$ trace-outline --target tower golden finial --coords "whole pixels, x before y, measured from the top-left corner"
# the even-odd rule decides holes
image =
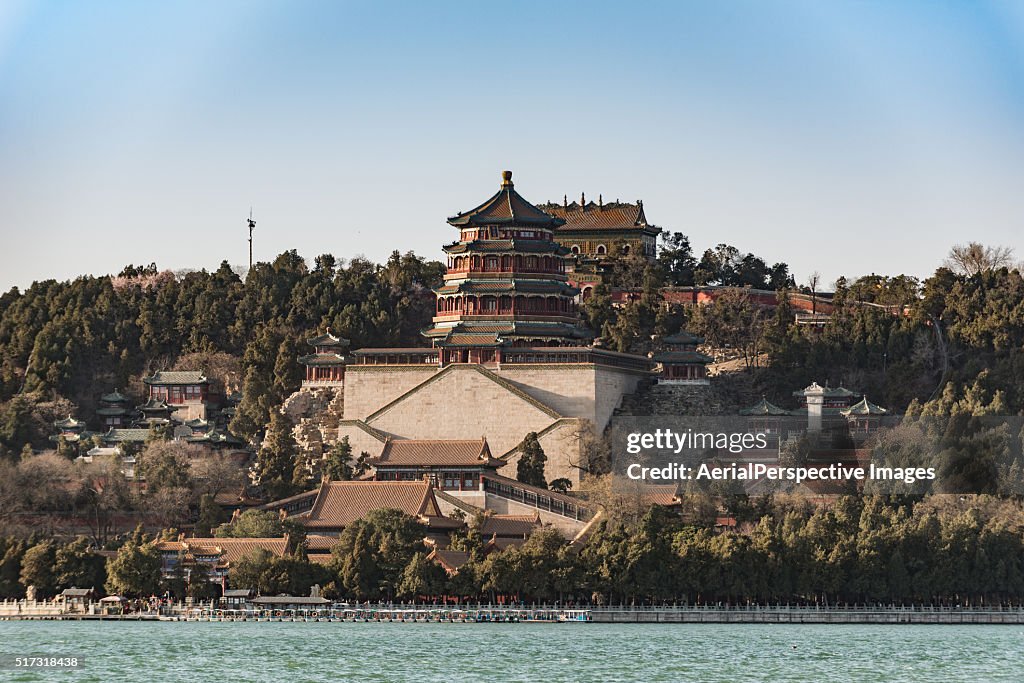
[[[502,180],[501,187],[513,187],[512,176],[512,171],[506,170],[501,173]]]

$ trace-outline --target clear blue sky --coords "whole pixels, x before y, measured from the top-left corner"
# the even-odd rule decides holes
[[[971,240],[1012,246],[1024,256],[1024,4],[963,2],[578,2],[27,2],[1,0],[0,19],[0,290],[46,278],[117,272],[126,264],[156,262],[164,268],[206,268],[247,262],[245,218],[252,204],[256,214],[255,255],[261,261],[293,247],[309,259],[323,252],[382,260],[393,248],[439,258],[441,244],[454,237],[444,218],[474,205],[496,191],[501,169],[513,169],[517,188],[533,202],[579,196],[644,200],[650,221],[690,236],[698,251],[722,241],[791,265],[799,281],[818,269],[829,283],[839,274],[931,273],[953,243]]]

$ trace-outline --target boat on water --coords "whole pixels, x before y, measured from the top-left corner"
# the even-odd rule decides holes
[[[593,621],[589,610],[563,610],[557,614],[557,621],[561,623],[584,623]]]

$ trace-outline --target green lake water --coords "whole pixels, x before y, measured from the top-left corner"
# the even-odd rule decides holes
[[[579,624],[240,623],[0,622],[0,653],[7,655],[84,655],[83,668],[70,671],[0,671],[0,681],[143,682],[150,683],[272,681],[318,682],[323,681],[467,681],[549,683],[564,681],[861,681],[952,682],[1024,681],[1024,626],[704,625]]]

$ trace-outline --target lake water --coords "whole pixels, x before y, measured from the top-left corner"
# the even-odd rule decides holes
[[[861,681],[952,682],[1024,681],[1024,626],[937,626],[546,624],[280,623],[0,622],[0,654],[85,655],[84,668],[72,671],[0,671],[0,681],[103,681],[156,683],[270,681],[318,682],[323,681],[468,681],[548,683],[563,681]]]

